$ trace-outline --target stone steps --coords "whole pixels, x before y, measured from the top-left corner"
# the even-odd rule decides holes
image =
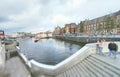
[[[83,62],[83,66],[85,67],[87,73],[89,73],[90,77],[96,77],[97,75],[93,73],[95,72],[91,71],[93,70],[89,68],[88,64],[87,64]]]
[[[120,69],[117,68],[117,69],[110,65],[108,65],[101,61],[94,58],[95,57],[90,57],[91,60],[95,62],[100,64],[100,65],[105,67],[103,68],[105,68],[112,71],[113,72],[119,75],[120,75]]]
[[[106,69],[106,67],[99,64],[98,66],[98,63],[97,63],[90,59],[88,59],[89,64],[90,63],[99,70],[103,71],[102,72],[103,75],[104,73],[104,77],[119,77],[119,76],[110,70],[108,69]]]
[[[107,77],[109,76],[104,76],[105,74],[100,70],[96,70],[99,68],[97,68],[86,60],[83,61],[88,65],[90,69],[93,69],[91,70],[95,73],[93,74],[97,74],[97,77]]]
[[[89,56],[79,63],[74,66],[70,68],[65,71],[64,71],[54,77],[120,77],[120,68],[119,68],[120,66],[118,67],[119,66],[114,64],[116,63],[112,63],[112,60],[110,63],[109,59],[110,58],[106,59],[107,57],[95,55],[91,55]]]

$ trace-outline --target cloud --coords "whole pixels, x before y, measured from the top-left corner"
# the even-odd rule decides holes
[[[97,17],[105,15],[120,10],[120,4],[119,6],[120,1],[118,0],[99,0],[18,0],[0,0],[0,29],[3,29],[7,31],[8,33],[18,31],[33,32],[37,32],[51,30],[52,32],[57,25],[58,25],[62,27],[67,23],[74,23],[72,22],[78,23],[82,20],[89,19],[97,18]]]
[[[68,20],[69,22],[70,18],[69,17],[61,15],[57,15],[53,17],[52,22],[54,24],[60,24],[63,23],[61,24],[67,23]]]
[[[14,0],[0,0],[0,12],[1,10],[0,15],[5,16],[7,15],[8,16],[22,13],[24,11],[30,6],[27,2],[26,0],[25,1],[23,0],[18,1]]]
[[[0,17],[0,23],[9,21],[10,20],[6,17]]]

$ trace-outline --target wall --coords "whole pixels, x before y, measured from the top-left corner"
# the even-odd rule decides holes
[[[3,76],[5,72],[5,46],[3,44],[2,45],[0,41],[0,76]]]
[[[61,35],[58,35],[54,36],[54,38],[66,40],[74,41],[84,43],[88,43],[97,42],[97,40],[102,39],[106,39],[104,40],[108,41],[112,39],[116,41],[120,41],[120,35],[95,35],[97,36],[93,35],[75,35],[77,36],[73,35],[63,35],[59,36]]]

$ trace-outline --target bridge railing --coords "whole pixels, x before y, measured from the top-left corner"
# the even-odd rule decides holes
[[[48,65],[40,63],[36,62],[38,61],[32,60],[28,61],[25,56],[21,53],[20,53],[24,60],[29,66],[31,70],[31,72],[36,74],[39,75],[43,74],[48,75],[56,75],[63,72],[68,69],[77,64],[81,61],[88,56],[92,54],[95,54],[97,52],[96,49],[97,51],[96,47],[96,43],[91,43],[87,44],[75,53],[68,58],[59,63],[55,65]],[[108,48],[108,43],[110,42],[105,42],[103,50],[103,52],[108,52],[109,51]],[[118,42],[116,42],[118,46],[118,52],[120,52],[120,43]]]
[[[47,65],[39,63],[34,60],[32,60],[30,61],[31,65],[31,71],[37,73],[37,74],[41,74],[42,72],[42,74],[53,75],[57,75],[57,74],[62,72],[66,70],[75,65],[81,61],[89,55],[93,53],[95,53],[96,47],[92,45],[94,44],[86,44],[85,46],[81,48],[81,49],[71,56],[63,61],[54,66],[52,65]]]
[[[5,72],[5,48],[4,44],[1,43],[1,40],[0,42],[0,76],[2,76]]]

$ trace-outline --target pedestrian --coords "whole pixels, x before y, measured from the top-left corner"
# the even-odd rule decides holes
[[[103,40],[99,40],[98,42],[97,40],[97,50],[99,55],[103,56],[103,51],[104,41]]]
[[[99,39],[96,44],[96,54],[100,53],[99,52]]]
[[[108,56],[111,56],[109,57],[114,56],[112,57],[116,58],[116,53],[118,49],[118,47],[116,43],[115,43],[112,39],[108,45],[109,52]]]

